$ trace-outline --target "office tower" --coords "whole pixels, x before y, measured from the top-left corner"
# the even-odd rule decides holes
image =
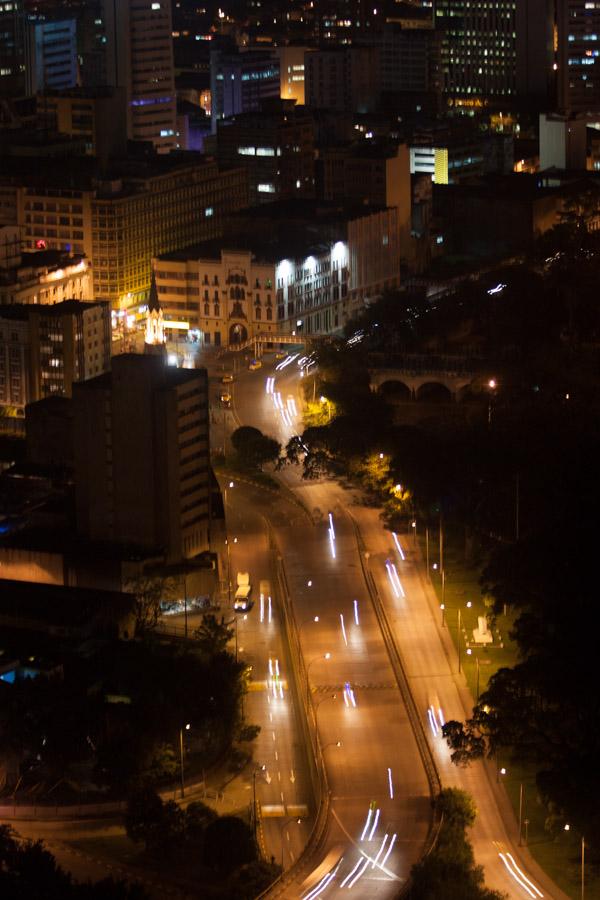
[[[308,47],[292,45],[284,45],[274,50],[278,59],[280,71],[280,95],[282,99],[296,100],[299,105],[305,104],[305,94],[304,55]]]
[[[483,0],[476,4],[463,0],[435,0],[435,27],[443,30],[441,57],[443,77],[443,91],[450,106],[478,109],[489,99],[510,101],[516,93],[516,64],[517,52],[516,29],[516,0]]]
[[[29,96],[45,90],[59,90],[75,87],[78,77],[76,19],[52,20],[41,19],[27,22],[26,27],[25,53],[26,69],[26,91]]]
[[[218,121],[240,113],[259,111],[262,100],[280,97],[280,73],[278,60],[270,53],[259,51],[239,52],[235,49],[217,48],[210,53],[211,99],[211,122],[212,132],[216,133]]]
[[[0,97],[20,96],[24,89],[24,59],[23,36],[23,11],[22,0],[0,0]]]
[[[107,304],[69,300],[48,305],[16,304],[0,307],[0,406],[15,409],[22,414],[26,404],[57,394],[71,396],[74,382],[106,372],[110,365],[111,344],[110,311]]]
[[[310,51],[305,54],[305,96],[307,105],[314,108],[363,113],[371,111],[375,108],[379,93],[378,70],[378,51],[372,47],[356,47],[328,47],[324,49]]]
[[[218,123],[217,140],[217,156],[219,163],[225,167],[244,166],[249,174],[251,203],[268,202],[279,199],[298,197],[313,197],[315,193],[315,124],[311,113],[303,107],[296,109],[293,101],[273,101],[264,105],[260,112],[240,114]]]
[[[556,52],[554,62],[556,81],[556,108],[563,113],[600,113],[600,2],[588,2],[588,0],[556,0],[555,23],[555,42]]]
[[[163,555],[168,563],[195,556],[208,548],[210,467],[209,460],[208,380],[206,370],[187,370],[168,367],[163,356],[126,354],[113,358],[111,372],[74,386],[75,475],[77,530],[84,537]]]
[[[175,94],[170,0],[158,0],[150,3],[145,0],[104,0],[104,20],[107,43],[107,80],[110,85],[125,88],[127,97],[128,137],[137,141],[151,141],[158,152],[167,153],[177,147],[176,123],[176,98]]]

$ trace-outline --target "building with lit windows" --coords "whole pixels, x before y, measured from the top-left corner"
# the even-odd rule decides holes
[[[151,141],[158,152],[167,153],[177,147],[176,122],[176,101],[173,60],[173,49],[170,0],[104,0],[104,23],[106,38],[107,81],[111,85],[125,88],[127,100],[128,137],[137,141]]]
[[[435,26],[442,30],[441,60],[443,80],[443,90],[449,105],[476,109],[491,99],[509,101],[516,94],[516,72],[517,50],[516,27],[516,0],[484,0],[476,4],[461,0],[435,0]]]
[[[280,71],[280,98],[287,100],[295,100],[299,106],[305,104],[305,72],[304,55],[309,48],[303,46],[285,45],[274,49],[278,58]]]
[[[164,313],[163,325],[168,335],[191,333],[205,344],[220,346],[242,343],[257,334],[328,334],[339,330],[369,300],[400,284],[400,243],[397,208],[359,209],[344,211],[333,205],[294,201],[277,203],[253,209],[246,218],[247,234],[236,239],[218,240],[161,256],[154,262],[158,297]]]
[[[92,281],[89,263],[85,258],[71,255],[60,251],[46,251],[42,250],[29,253],[21,253],[19,239],[17,255],[9,260],[2,259],[0,254],[0,304],[32,304],[47,305],[59,303],[71,299],[88,301],[92,299]],[[3,232],[7,230],[0,227],[0,243],[1,245]]]
[[[295,197],[313,197],[315,192],[314,164],[315,156],[315,125],[312,115],[303,107],[296,109],[293,101],[265,101],[259,113],[243,113],[217,123],[217,157],[220,164],[225,167],[242,166],[247,169],[249,176],[250,199],[253,204]]]
[[[210,52],[211,104],[211,122],[212,132],[216,133],[218,121],[242,113],[259,111],[262,100],[280,98],[280,74],[278,60],[268,51],[238,51],[231,49],[217,47]]]
[[[187,370],[167,366],[163,354],[124,354],[113,359],[111,372],[75,385],[73,393],[77,532],[81,537],[163,556],[167,563],[176,563],[207,550],[209,545],[209,512],[210,490],[208,379],[205,369]]]
[[[8,408],[23,416],[26,404],[55,395],[72,396],[73,383],[106,372],[110,368],[111,349],[110,312],[107,305],[69,300],[53,305],[14,304],[0,307],[0,407]]]
[[[29,96],[45,90],[57,90],[70,88],[76,85],[78,76],[76,19],[46,19],[42,18],[38,20],[27,22],[25,46],[26,72],[26,91]]]
[[[556,104],[559,111],[567,113],[600,113],[600,2],[593,0],[556,0],[556,43],[555,50]]]
[[[0,0],[0,97],[22,96],[24,89],[24,74],[25,70],[24,53],[24,39],[23,35],[24,21],[23,5],[22,0]]]
[[[5,159],[0,174],[0,212],[5,223],[21,226],[25,249],[69,249],[72,253],[84,254],[92,263],[93,299],[109,302],[114,308],[131,309],[147,302],[151,279],[151,261],[153,256],[222,234],[226,216],[248,205],[248,182],[245,170],[238,169],[220,172],[215,162],[199,160],[197,156],[173,154],[116,162],[102,173],[90,157],[50,162],[40,159],[34,168],[17,158]]]

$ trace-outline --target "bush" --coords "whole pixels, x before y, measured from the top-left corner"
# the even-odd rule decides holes
[[[256,861],[257,857],[257,848],[252,829],[241,819],[234,816],[224,816],[211,823],[206,829],[204,839],[204,861],[207,866],[216,870],[221,873],[232,872],[242,865]]]

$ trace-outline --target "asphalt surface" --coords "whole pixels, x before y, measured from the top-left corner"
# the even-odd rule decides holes
[[[486,883],[513,898],[566,898],[546,877],[525,848],[518,846],[517,828],[511,806],[492,764],[477,764],[464,769],[454,766],[439,731],[439,719],[466,718],[473,702],[463,677],[457,673],[457,658],[416,548],[407,534],[394,537],[382,528],[377,511],[361,506],[360,499],[333,482],[303,483],[295,470],[285,471],[282,479],[295,491],[318,524],[276,525],[277,542],[283,555],[298,622],[302,622],[303,652],[310,665],[310,680],[319,706],[318,723],[333,794],[332,815],[326,843],[312,880],[290,890],[288,896],[331,897],[348,888],[355,876],[343,882],[352,870],[360,877],[351,890],[359,897],[393,896],[423,846],[429,818],[427,785],[421,760],[397,690],[365,588],[349,513],[358,525],[370,556],[368,563],[391,622],[444,786],[462,787],[474,797],[479,814],[471,836],[477,862],[484,867]],[[280,371],[267,361],[259,372],[248,373],[238,366],[234,391],[234,420],[255,426],[284,443],[301,429],[300,373],[295,362]],[[397,836],[383,872],[363,864],[354,868],[364,854],[375,856],[385,834]],[[371,846],[360,842],[371,802],[381,810]],[[344,683],[352,685],[357,706],[345,705]],[[334,549],[329,533],[330,512],[335,533]],[[388,768],[391,772],[394,799],[389,798]],[[345,638],[342,632],[340,615],[344,616]]]

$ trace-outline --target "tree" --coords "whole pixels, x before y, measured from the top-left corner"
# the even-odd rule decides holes
[[[281,453],[281,445],[274,439],[265,435],[258,429],[251,426],[243,426],[235,430],[231,437],[232,444],[242,464],[250,469],[261,469],[265,463],[276,463]]]
[[[202,622],[198,628],[194,631],[194,636],[198,644],[201,651],[209,657],[225,652],[229,643],[233,637],[234,631],[225,621],[223,615],[219,621],[214,614],[208,614],[203,617]]]
[[[472,847],[465,832],[475,822],[476,810],[471,797],[459,789],[448,788],[441,791],[436,801],[437,812],[441,819],[441,823],[436,844],[431,852],[411,869],[410,900],[437,900],[442,897],[446,900],[502,900],[502,895],[485,887],[482,867],[475,865]]]
[[[243,865],[232,874],[228,881],[228,889],[231,897],[237,900],[253,900],[260,895],[277,879],[281,872],[280,866],[260,859]]]
[[[124,882],[108,878],[94,884],[88,883],[73,883],[71,876],[60,867],[53,856],[43,845],[41,841],[34,842],[20,839],[10,827],[0,825],[0,896],[8,898],[14,898],[20,900],[148,900],[148,895],[140,885],[129,885]]]
[[[173,586],[167,579],[140,574],[129,581],[126,586],[126,591],[133,594],[135,599],[135,621],[136,635],[141,636],[156,628],[161,616],[161,601],[165,600],[172,594]]]
[[[140,788],[133,793],[129,799],[125,819],[125,827],[128,835],[135,843],[144,843],[147,851],[168,855],[181,844],[184,833],[184,815],[176,803],[172,801],[163,802],[157,793],[152,788]]]
[[[206,865],[222,873],[230,872],[245,864],[253,862],[257,859],[257,848],[252,829],[240,818],[233,816],[224,816],[209,824],[205,832],[204,855],[204,861]]]
[[[206,828],[219,817],[217,813],[202,802],[196,801],[189,804],[185,811],[185,843],[191,845],[198,851],[202,850],[204,843]]]

